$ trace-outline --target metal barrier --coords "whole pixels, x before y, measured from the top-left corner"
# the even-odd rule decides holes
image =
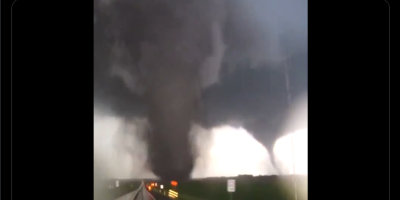
[[[143,181],[140,186],[136,190],[125,195],[114,200],[156,200],[150,193],[147,189]],[[178,192],[170,189],[161,189],[162,188],[161,186],[163,185],[160,185],[160,189],[156,187],[152,188],[149,184],[148,189],[150,190],[161,194],[165,197],[167,198],[167,196],[172,199],[174,199],[178,198]],[[155,186],[156,183],[154,183],[154,187]]]
[[[146,200],[143,197],[143,188],[145,191],[144,187],[144,183],[142,182],[138,189],[137,189],[134,191],[124,195],[114,200]]]
[[[137,190],[136,194],[132,200],[146,200],[143,198],[143,194],[144,184],[142,181],[142,183],[138,189],[138,192]]]
[[[145,185],[143,181],[142,183],[138,189],[138,190],[135,196],[134,196],[132,200],[155,200],[155,199],[147,190]]]

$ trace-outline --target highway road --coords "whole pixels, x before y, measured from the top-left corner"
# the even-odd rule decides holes
[[[168,197],[156,192],[150,192],[150,193],[154,198],[156,200],[172,200],[169,198]]]
[[[153,195],[149,193],[149,192],[145,187],[143,182],[139,187],[139,188],[116,199],[114,200],[156,200],[153,196]]]
[[[138,199],[137,196],[141,195],[141,198],[144,198],[143,197],[143,195],[141,191],[144,186],[143,182],[139,187],[139,188],[134,191],[133,191],[122,196],[116,199],[117,200],[129,200]],[[143,200],[141,199],[139,199],[141,200]]]
[[[130,200],[134,199],[134,198],[138,192],[136,189],[135,191],[131,192],[120,197],[115,200]]]
[[[132,200],[159,200],[159,199],[154,197],[154,194],[149,192],[144,186],[137,194],[136,198]],[[169,200],[168,197],[167,200]]]
[[[165,195],[161,194],[154,190],[159,190],[161,189],[153,188],[150,192],[146,187],[144,183],[142,181],[142,183],[139,187],[139,188],[116,199],[114,200],[173,200],[173,198],[168,197],[168,193],[165,193]],[[161,190],[161,192],[169,192],[171,196],[178,195],[175,191],[171,190]]]

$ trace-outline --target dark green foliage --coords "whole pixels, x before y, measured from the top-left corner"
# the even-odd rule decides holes
[[[262,176],[258,177],[235,177],[232,179],[236,179],[236,191],[232,195],[232,200],[248,200],[246,199],[260,200],[264,199],[269,200],[294,200],[294,187],[292,177]],[[212,178],[208,179],[202,179],[178,184],[178,191],[180,195],[182,194],[184,200],[190,200],[190,197],[193,197],[206,200],[229,200],[229,194],[227,191],[227,178]],[[304,189],[307,183],[307,177],[301,177],[297,177],[298,187],[298,200],[307,200],[307,195],[303,195],[305,191],[300,191],[300,189]],[[184,197],[188,196],[188,198]]]

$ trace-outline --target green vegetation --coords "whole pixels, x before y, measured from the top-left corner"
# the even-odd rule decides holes
[[[232,195],[232,200],[246,200],[250,199],[257,200],[293,200],[295,196],[294,193],[293,177],[263,176],[256,177],[248,176],[238,176],[240,177],[224,178],[213,178],[197,180],[193,180],[188,182],[182,182],[178,184],[179,199],[188,200],[231,200],[229,195]],[[307,200],[307,177],[296,176],[298,200]],[[227,179],[236,179],[236,191],[231,194],[227,193]]]

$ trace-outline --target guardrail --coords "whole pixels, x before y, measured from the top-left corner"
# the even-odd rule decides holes
[[[120,197],[114,200],[143,200],[139,198],[140,194],[144,187],[144,183],[142,182],[140,186],[135,190]],[[143,196],[142,194],[141,196]]]
[[[144,182],[141,183],[141,184],[136,190],[122,196],[114,200],[155,200],[154,197],[153,198],[146,189]]]
[[[140,187],[142,180],[114,179],[115,180],[110,179],[108,180],[96,180],[94,184],[94,200],[114,200],[127,194],[138,189]]]

